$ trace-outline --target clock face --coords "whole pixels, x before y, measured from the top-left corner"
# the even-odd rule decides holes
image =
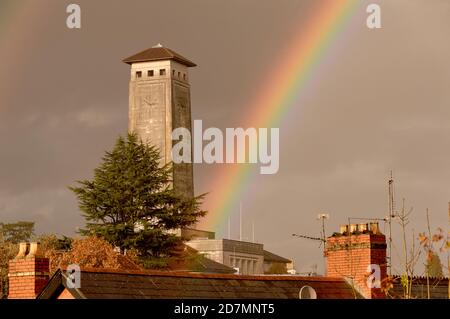
[[[134,93],[134,106],[132,110],[132,129],[137,132],[142,139],[156,146],[160,149],[162,157],[164,158],[165,150],[165,142],[166,104],[165,95],[166,91],[166,87],[164,83],[141,83],[136,86]]]
[[[148,106],[151,107],[151,106],[156,104],[156,103],[152,101],[150,96],[145,96],[143,99],[143,104],[144,106]]]

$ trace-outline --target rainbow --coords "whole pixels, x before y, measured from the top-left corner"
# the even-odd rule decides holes
[[[26,0],[16,1],[18,0],[1,0],[0,5],[0,57],[3,63],[4,71],[10,74],[8,77],[0,77],[5,82],[0,82],[0,85],[3,90],[1,98],[8,100],[10,94],[9,89],[18,86],[21,79],[13,72],[6,71],[6,68],[12,68],[11,62],[21,61],[13,66],[15,70],[23,65],[22,61],[27,61],[29,56],[33,55],[33,50],[29,48],[35,39],[36,35],[45,30],[46,25],[41,22],[49,11],[54,10],[49,8],[38,1]],[[1,103],[0,108],[6,108],[9,103]]]
[[[279,127],[287,112],[291,109],[298,106],[297,100],[305,94],[309,84],[315,77],[315,72],[337,37],[341,32],[362,1],[358,0],[330,0],[328,1],[318,1],[317,7],[313,11],[312,17],[307,21],[301,21],[299,28],[299,32],[281,55],[280,62],[274,69],[270,71],[271,75],[257,92],[262,92],[250,104],[250,111],[246,118],[247,127]],[[236,210],[238,202],[248,187],[256,170],[254,165],[243,164],[239,165],[225,165],[214,179],[214,183],[209,187],[211,191],[208,196],[208,216],[198,224],[198,228],[217,231],[225,226],[230,215]]]
[[[20,1],[12,0],[3,0],[0,4],[0,49],[5,49],[7,45],[9,48],[13,47],[15,48],[14,53],[18,53],[18,48],[22,49],[24,45],[20,43],[20,41],[27,40],[36,34],[36,27],[35,22],[41,17],[41,13],[45,10],[44,6],[35,1],[25,0]],[[23,37],[25,32],[27,39],[17,39],[17,34]]]
[[[310,83],[319,76],[316,71],[349,19],[363,1],[359,0],[318,0],[309,20],[299,22],[298,32],[279,56],[280,63],[270,72],[269,80],[261,85],[258,90],[261,94],[256,95],[249,108],[250,112],[244,118],[249,119],[244,123],[248,127],[279,127],[289,110],[298,107],[298,99],[306,94]],[[25,0],[3,0],[0,4],[0,52],[8,52],[2,57],[6,60],[16,60],[27,61],[27,54],[32,54],[32,50],[27,50],[26,46],[44,24],[36,24],[50,9],[37,1]],[[208,197],[208,216],[196,226],[201,229],[218,230],[225,225],[228,218],[237,208],[237,204],[249,186],[253,176],[256,172],[256,165],[240,164],[242,165],[225,165],[213,179],[214,183],[208,187],[211,191]],[[20,80],[12,75],[5,84],[0,82],[0,86],[12,86]]]
[[[18,7],[18,2],[16,1],[6,0],[1,3],[0,4],[0,37],[8,31],[11,25],[11,21],[14,20]]]

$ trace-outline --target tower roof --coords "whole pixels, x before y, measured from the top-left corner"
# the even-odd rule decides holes
[[[160,43],[158,45],[140,52],[127,58],[123,60],[124,63],[131,64],[141,62],[155,61],[166,60],[173,60],[178,62],[189,67],[195,67],[196,64],[184,57],[172,50],[164,47]]]

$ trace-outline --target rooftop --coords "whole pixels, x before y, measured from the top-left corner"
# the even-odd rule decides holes
[[[77,289],[66,288],[65,274],[63,270],[58,270],[44,289],[37,298],[42,299],[51,299],[58,298],[64,290],[77,299],[109,299],[113,298],[126,299],[156,299],[160,298],[171,299],[186,299],[190,298],[203,299],[269,299],[298,299],[300,289],[304,286],[310,286],[315,290],[319,299],[348,299],[361,298],[344,279],[336,278],[289,276],[252,276],[225,274],[197,274],[178,272],[144,271],[122,271],[103,269],[81,269],[81,288]]]
[[[266,250],[263,251],[264,257],[264,261],[276,262],[283,263],[289,263],[292,261],[288,259],[275,254],[270,252]]]
[[[201,254],[198,253],[198,251],[184,244],[177,246],[175,251],[176,257],[171,259],[168,265],[168,270],[173,271],[193,272],[210,273],[235,273],[234,269],[223,264],[207,258]]]

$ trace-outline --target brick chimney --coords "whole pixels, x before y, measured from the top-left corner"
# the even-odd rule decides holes
[[[18,255],[14,259],[9,262],[9,292],[8,299],[35,299],[45,286],[49,280],[49,259],[41,256],[39,249],[39,243],[20,243]]]
[[[375,298],[385,298],[385,295],[379,285],[384,283],[387,273],[386,269],[387,265],[386,258],[386,236],[380,233],[378,223],[370,223],[366,224],[353,224],[341,226],[340,231],[327,238],[326,249],[325,255],[327,259],[327,276],[332,277],[339,277],[348,279],[363,296],[370,299]]]

